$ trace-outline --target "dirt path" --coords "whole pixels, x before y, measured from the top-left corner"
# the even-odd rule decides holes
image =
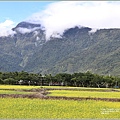
[[[33,89],[31,90],[24,90],[27,92],[33,92],[33,94],[0,94],[0,97],[3,98],[11,97],[12,98],[28,98],[35,99],[33,98],[44,99],[56,99],[71,100],[94,100],[99,101],[100,100],[105,101],[120,102],[120,98],[98,98],[84,97],[72,97],[58,96],[48,96],[46,95],[50,93],[45,89]]]
[[[118,98],[97,98],[83,97],[72,97],[58,96],[47,96],[40,93],[36,93],[38,94],[28,94],[24,95],[16,94],[0,94],[0,97],[3,98],[11,97],[12,98],[28,98],[35,99],[33,98],[46,99],[56,99],[71,100],[94,100],[99,101],[100,100],[105,101],[120,102],[120,99]]]

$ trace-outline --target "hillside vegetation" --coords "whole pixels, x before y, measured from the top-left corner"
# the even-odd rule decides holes
[[[84,27],[80,28],[76,26],[76,27],[65,30],[61,38],[51,37],[50,40],[46,40],[45,35],[45,31],[41,29],[38,29],[29,33],[27,33],[23,34],[18,32],[14,36],[4,37],[0,37],[0,71],[19,71],[23,70],[29,72],[39,73],[44,74],[50,74],[54,75],[58,73],[67,72],[65,73],[85,72],[89,70],[90,71],[98,74],[105,75],[114,75],[119,76],[120,70],[120,60],[119,62],[120,56],[120,29],[102,29],[98,30],[94,33],[89,32],[93,29],[86,27]],[[34,24],[32,24],[31,27],[34,27]],[[18,26],[13,30],[16,30]],[[29,23],[25,23],[23,24],[27,24]]]

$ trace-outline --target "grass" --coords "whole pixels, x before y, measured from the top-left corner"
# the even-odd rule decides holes
[[[74,89],[78,90],[76,89],[80,90],[84,89],[85,90],[110,90],[110,88],[97,88],[85,87],[76,87],[64,86],[42,86],[45,88],[57,88],[66,89],[64,88],[69,89]]]
[[[98,88],[84,87],[76,87],[62,86],[43,86],[43,87],[48,89],[51,90],[49,89],[54,90],[52,89],[66,90],[66,89],[69,90],[82,91],[112,91],[113,90],[120,91],[120,89],[106,88]]]
[[[28,92],[20,91],[8,90],[0,90],[0,94],[33,94],[33,92]]]
[[[120,98],[120,92],[105,92],[91,91],[78,91],[64,90],[50,90],[49,92],[51,93],[47,95],[50,96],[59,96],[74,97],[84,97],[99,98]]]
[[[111,88],[95,88],[81,87],[76,87],[62,86],[41,86],[44,88],[55,89],[53,88],[58,89],[66,89],[70,90],[68,89],[77,90],[87,90],[85,91],[89,90],[94,91],[98,91],[111,90]],[[32,86],[18,85],[0,85],[0,89],[25,89],[29,90],[30,89],[37,89],[42,87],[40,86]],[[120,89],[116,89],[119,90],[120,90]]]
[[[46,118],[50,119],[65,118],[120,118],[120,102],[115,102],[97,101],[91,101],[93,100],[85,101],[77,101],[69,100],[71,101],[65,100],[46,100],[36,99],[18,98],[0,98],[0,118],[8,118],[6,119],[15,118]]]
[[[5,89],[25,89],[27,90],[32,89],[36,89],[41,87],[39,86],[29,86],[17,85],[0,85],[0,90]]]

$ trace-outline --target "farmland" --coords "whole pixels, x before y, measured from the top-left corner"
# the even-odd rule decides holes
[[[69,118],[75,119],[82,118],[120,118],[120,102],[118,101],[113,101],[115,100],[120,98],[120,94],[119,89],[101,88],[96,88],[76,87],[72,87],[52,86],[41,86],[43,87],[37,86],[24,86],[0,85],[0,93],[2,97],[0,97],[0,118],[4,119],[4,118],[8,119],[12,118],[26,118],[24,119],[31,118],[42,118],[55,119],[60,118],[58,119]],[[88,98],[86,97],[95,98],[108,98],[108,99],[112,98],[114,100],[112,101],[102,100],[87,100],[83,99],[79,100],[78,99],[74,100],[69,98],[75,97],[77,98],[81,97]],[[40,94],[41,92],[41,95],[44,89],[44,93],[46,92],[47,94],[43,94],[44,96],[45,97],[41,97],[39,94],[37,97],[20,97],[19,99],[19,95],[17,98],[11,96],[13,94],[20,94],[23,96],[26,94],[35,95],[39,93]],[[3,97],[2,94],[10,95],[10,96],[8,97]],[[62,96],[64,96],[70,99],[63,99]],[[58,97],[60,98],[58,100],[57,96]]]
[[[74,97],[85,97],[100,98],[120,98],[120,92],[102,92],[98,91],[100,92],[96,91],[78,91],[64,90],[56,90],[52,91],[52,90],[48,92],[50,92],[49,96],[59,96]]]
[[[11,98],[7,99],[5,98],[1,98],[0,101],[1,101],[0,108],[3,108],[1,109],[0,110],[0,118],[120,118],[120,104],[119,102],[115,102],[97,101],[75,101],[57,100],[44,100],[23,98],[16,98],[18,99]],[[4,103],[4,107],[3,105]]]
[[[26,86],[14,85],[0,85],[0,88],[1,90],[6,89],[26,89],[24,90],[28,89],[26,90],[30,89],[33,89],[40,88],[40,86]]]
[[[32,94],[32,92],[28,92],[20,91],[6,90],[0,90],[0,94]]]

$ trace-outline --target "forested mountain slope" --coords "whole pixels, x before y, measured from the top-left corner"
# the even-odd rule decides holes
[[[17,71],[26,70],[24,71],[46,74],[54,74],[64,72],[70,73],[79,72],[84,72],[89,70],[89,71],[100,74],[105,74],[118,75],[119,77],[120,69],[120,29],[102,29],[95,31],[97,32],[92,32],[92,28],[84,27],[80,27],[74,26],[76,27],[65,30],[63,34],[60,38],[54,37],[51,36],[50,40],[46,40],[45,34],[45,30],[39,25],[32,24],[25,22],[23,25],[23,21],[21,25],[21,23],[13,29],[16,33],[15,35],[6,37],[0,37],[0,70],[3,71]],[[23,28],[25,33],[21,32],[22,31],[18,28]],[[25,32],[26,28],[32,31],[26,32]]]

